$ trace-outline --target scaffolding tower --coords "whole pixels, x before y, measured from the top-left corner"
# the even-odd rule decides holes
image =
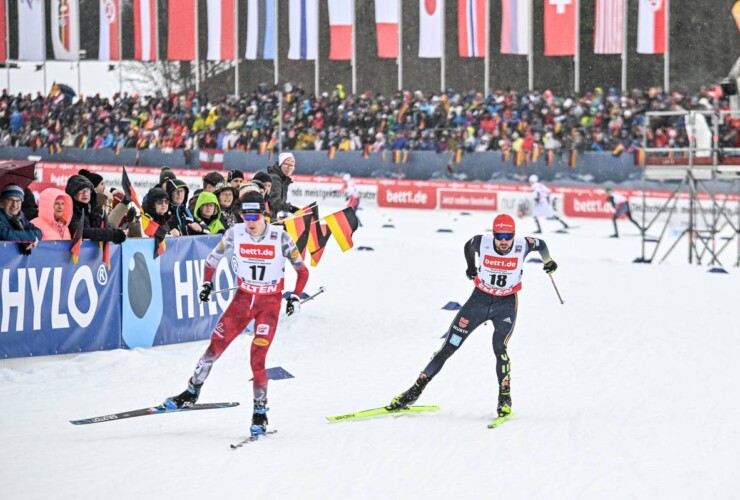
[[[642,251],[636,262],[655,263],[662,244],[674,235],[675,239],[657,263],[663,263],[683,239],[688,242],[688,263],[706,264],[722,271],[724,267],[719,258],[726,250],[735,246],[734,266],[740,266],[740,147],[720,147],[719,128],[726,119],[740,116],[740,111],[693,110],[689,111],[673,111],[647,112],[643,133],[644,153],[640,162],[642,169]],[[662,119],[666,117],[684,117],[688,134],[688,146],[681,148],[648,147],[647,134],[652,120]],[[651,181],[672,181],[679,184],[653,216],[649,216],[646,202],[651,190],[647,184]],[[671,221],[677,213],[683,212],[689,217],[677,236],[668,231]],[[650,229],[658,229],[657,236],[649,236]]]

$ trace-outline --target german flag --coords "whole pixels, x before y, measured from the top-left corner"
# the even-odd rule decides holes
[[[79,259],[79,253],[81,248],[84,226],[85,217],[86,217],[85,209],[83,208],[81,215],[75,227],[73,232],[70,251],[74,264],[77,264]]]
[[[569,160],[568,164],[570,168],[576,168],[577,162],[577,150],[575,149],[571,149],[569,155]]]
[[[463,148],[459,147],[461,148],[457,148],[455,152],[454,159],[455,163],[460,164],[462,160],[463,154]]]
[[[320,222],[318,219],[318,212],[317,210],[316,215],[317,220],[313,221],[310,228],[310,235],[308,243],[308,247],[311,258],[311,266],[317,266],[322,256],[326,245],[332,234],[325,224]]]
[[[333,160],[335,156],[337,148],[335,145],[330,145],[328,151],[328,158],[331,160]]]
[[[364,159],[368,159],[370,155],[371,147],[371,145],[369,144],[365,144],[363,148],[362,158]]]
[[[531,162],[535,164],[538,160],[540,155],[540,147],[537,145],[535,145],[532,151],[531,156]]]
[[[522,166],[522,165],[524,161],[524,152],[522,151],[515,151],[514,156],[514,165],[518,167]]]
[[[355,215],[354,211],[350,206],[341,211],[330,215],[324,219],[328,225],[329,229],[336,239],[342,251],[346,251],[353,247],[352,235],[358,227],[358,221]]]
[[[293,239],[303,259],[305,259],[305,253],[307,248],[310,235],[311,224],[314,219],[314,213],[310,206],[300,210],[305,214],[295,217],[290,217],[284,221],[284,228]]]
[[[395,163],[397,163],[396,164],[401,162],[401,151],[399,150],[395,150],[393,151],[392,162]]]
[[[120,155],[121,149],[121,142],[117,140],[115,148],[115,153],[117,156]]]
[[[131,183],[126,170],[125,166],[123,166],[122,173],[122,187],[124,194],[128,196],[135,203],[137,207],[141,208],[141,205],[132,184]]]
[[[267,142],[263,140],[259,142],[258,150],[259,156],[264,155],[267,149]]]
[[[401,163],[405,164],[408,163],[409,157],[409,151],[407,150],[403,150],[401,157]]]
[[[624,145],[620,142],[613,148],[612,153],[613,157],[618,157],[623,153],[625,149]]]
[[[142,229],[149,237],[153,237],[155,240],[155,244],[154,257],[155,259],[159,256],[163,254],[166,249],[165,237],[167,233],[165,229],[146,215],[142,213],[141,216],[141,223]]]
[[[511,151],[509,148],[505,148],[507,149],[502,150],[502,160],[503,162],[507,162],[509,159],[511,155]]]
[[[547,150],[545,154],[546,160],[546,164],[548,167],[552,167],[554,160],[554,154],[553,150],[549,149],[550,150]]]
[[[636,165],[641,167],[645,164],[646,158],[645,152],[643,148],[637,148],[635,152],[635,161]]]

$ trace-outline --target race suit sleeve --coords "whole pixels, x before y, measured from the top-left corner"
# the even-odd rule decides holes
[[[300,296],[304,289],[309,276],[309,271],[301,257],[300,252],[297,248],[293,239],[287,232],[283,232],[281,242],[282,251],[285,258],[291,263],[297,274],[297,278],[295,287],[293,293]]]
[[[475,255],[479,252],[481,243],[482,235],[476,235],[465,243],[464,249],[464,253],[468,269],[473,269],[477,267],[475,261]]]
[[[526,237],[527,246],[526,250],[525,257],[532,251],[538,251],[544,262],[552,261],[547,245],[544,240],[536,238],[530,237]]]
[[[234,245],[234,232],[232,228],[230,228],[223,234],[222,238],[217,246],[213,248],[207,257],[206,260],[204,272],[204,281],[212,282],[212,279],[217,266],[222,257],[228,252],[232,250]]]

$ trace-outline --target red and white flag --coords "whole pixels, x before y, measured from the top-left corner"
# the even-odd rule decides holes
[[[352,56],[352,37],[353,33],[352,18],[352,5],[354,0],[328,0],[330,32],[330,43],[329,60],[351,60]]]
[[[419,14],[420,18],[419,39],[419,48],[418,57],[423,58],[441,58],[443,49],[442,43],[444,11],[444,0],[419,0]]]
[[[398,54],[399,0],[375,0],[375,14],[378,58],[397,58]]]
[[[79,9],[79,0],[52,0],[50,16],[51,20],[51,36],[54,58],[58,60],[79,60],[80,38]]]
[[[458,0],[458,48],[460,57],[484,57],[486,54],[486,0]]]
[[[120,31],[121,27],[120,18],[120,0],[99,0],[100,9],[99,20],[99,52],[98,59],[105,61],[121,60],[120,41]]]
[[[134,60],[147,61],[153,61],[158,59],[158,41],[156,0],[134,0]]]
[[[218,169],[222,168],[224,163],[224,159],[223,150],[219,149],[199,149],[199,164],[200,168]]]
[[[192,61],[196,59],[196,28],[195,24],[196,8],[196,0],[169,0],[168,7],[168,28],[167,59],[177,61]]]
[[[528,55],[530,51],[529,35],[531,14],[529,0],[501,0],[501,11],[502,15],[501,34],[501,54],[507,54]]]
[[[46,59],[45,16],[44,0],[18,0],[18,60],[42,61]]]
[[[6,31],[6,1],[0,1],[0,62],[4,62],[8,60],[8,34]]]
[[[666,27],[666,22],[667,0],[639,0],[638,21],[638,31],[637,52],[643,54],[661,54],[665,53],[667,32]]]
[[[599,54],[621,54],[624,50],[624,14],[625,0],[596,0],[595,13],[594,40],[594,53]]]
[[[577,0],[546,0],[544,10],[544,35],[545,40],[544,56],[571,56],[575,55],[576,43],[576,4]]]
[[[208,41],[207,60],[235,60],[235,0],[208,0],[207,5],[208,33]]]

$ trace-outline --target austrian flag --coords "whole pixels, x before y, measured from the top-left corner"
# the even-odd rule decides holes
[[[199,164],[201,168],[219,169],[223,167],[224,161],[223,150],[217,149],[199,149]]]

